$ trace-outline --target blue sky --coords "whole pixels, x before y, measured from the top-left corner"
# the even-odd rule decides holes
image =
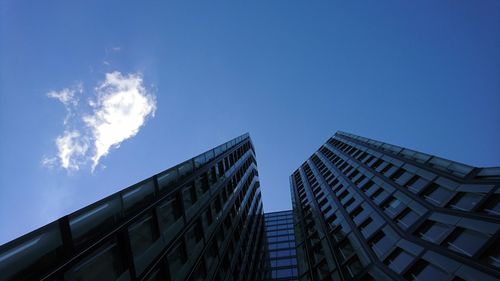
[[[241,134],[249,131],[256,147],[265,211],[274,211],[290,208],[288,176],[337,129],[411,148],[477,166],[499,166],[500,160],[500,2],[495,0],[471,1],[109,1],[7,1],[0,2],[0,243],[10,240]],[[106,120],[125,115],[127,129],[108,134]],[[65,168],[58,155],[58,142],[77,147]],[[103,147],[94,171],[92,159],[96,157],[96,142]],[[120,95],[131,95],[133,100],[119,99]]]

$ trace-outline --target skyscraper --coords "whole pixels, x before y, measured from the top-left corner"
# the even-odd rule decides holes
[[[297,272],[297,267],[296,250],[293,217],[293,212],[290,210],[277,212],[265,213],[264,215],[266,238],[267,243],[266,252],[266,258],[267,264],[265,280],[298,280]]]
[[[254,147],[248,133],[241,136],[40,228],[0,247],[0,280],[204,280],[223,281],[312,280],[410,280],[487,281],[500,279],[500,168],[477,168],[396,146],[345,133],[339,131],[323,145],[290,176],[293,210],[263,214]]]
[[[248,133],[228,142],[62,218],[0,247],[0,280],[245,280],[262,280],[264,269],[264,244],[263,212],[254,149]]]
[[[396,146],[342,132],[338,132],[323,145],[290,176],[292,201],[296,223],[297,251],[300,280],[500,280],[500,168],[477,168]]]

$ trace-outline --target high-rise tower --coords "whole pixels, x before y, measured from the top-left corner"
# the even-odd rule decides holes
[[[263,212],[254,149],[248,133],[228,142],[62,218],[0,247],[0,280],[207,280],[262,280],[264,269],[263,250],[264,244]]]
[[[273,212],[264,214],[266,238],[267,245],[266,250],[266,254],[267,264],[265,280],[271,281],[272,280],[291,281],[298,280],[298,278],[295,237],[293,212],[290,209],[285,211]]]
[[[296,219],[297,250],[300,280],[500,280],[500,168],[477,168],[396,146],[342,132],[338,132],[293,173],[290,177],[294,212]]]

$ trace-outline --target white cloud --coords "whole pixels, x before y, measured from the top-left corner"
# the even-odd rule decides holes
[[[90,112],[79,107],[77,92],[83,93],[83,88],[81,84],[73,89],[64,89],[58,92],[53,91],[48,93],[49,97],[57,99],[63,103],[68,113],[64,120],[64,133],[56,138],[57,157],[47,157],[41,160],[44,166],[53,167],[56,161],[63,168],[69,170],[79,170],[81,166],[91,162],[92,171],[96,168],[101,158],[107,155],[112,148],[118,148],[123,141],[136,135],[149,116],[153,117],[156,109],[156,98],[144,88],[142,76],[138,74],[123,75],[119,72],[106,73],[105,80],[95,88],[95,98],[87,100],[90,107]],[[79,118],[72,118],[68,125],[69,118],[75,116]]]
[[[156,108],[156,101],[154,96],[147,93],[145,89],[142,85],[143,81],[141,76],[137,74],[132,74],[125,76],[118,72],[106,73],[106,80],[96,88],[97,94],[97,101],[90,103],[94,110],[92,115],[86,115],[83,119],[87,126],[91,129],[95,152],[92,158],[92,170],[99,163],[99,159],[107,154],[112,147],[118,147],[121,142],[136,135],[148,116],[153,116]]]
[[[52,168],[57,164],[58,160],[58,158],[56,157],[44,157],[42,160],[42,165],[48,167],[48,168]]]
[[[78,104],[78,97],[75,96],[76,91],[81,93],[83,90],[83,88],[81,84],[79,84],[73,88],[66,88],[58,92],[56,91],[52,91],[46,94],[48,95],[46,96],[57,99],[61,102],[66,106],[72,105],[75,106]]]
[[[75,86],[71,88],[66,88],[58,92],[56,91],[52,91],[46,94],[48,97],[56,99],[63,103],[67,113],[65,118],[64,118],[63,122],[65,125],[73,114],[74,108],[78,106],[79,100],[78,96],[75,95],[78,93],[83,93],[83,85],[80,83]]]
[[[74,130],[72,131],[65,131],[62,136],[57,137],[55,142],[58,150],[58,155],[62,167],[68,170],[78,170],[82,160],[80,158],[86,154],[88,147],[88,145],[82,137],[79,131]]]

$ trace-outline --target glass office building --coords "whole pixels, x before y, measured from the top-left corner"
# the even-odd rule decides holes
[[[500,279],[500,167],[490,168],[477,168],[423,153],[342,132],[338,132],[323,145],[290,176],[294,214],[296,221],[297,252],[300,280],[470,280],[491,281]]]
[[[290,210],[277,212],[265,213],[264,215],[266,239],[267,243],[266,252],[266,264],[267,264],[265,280],[298,280],[297,273],[297,265],[296,252],[295,237],[293,219],[293,212]]]
[[[180,164],[38,229],[0,247],[0,280],[207,280],[262,280],[265,266],[264,251],[265,243],[263,213],[254,149],[248,133]]]
[[[293,210],[264,214],[254,148],[248,133],[241,136],[40,228],[0,247],[0,280],[187,280],[191,281],[332,280],[412,280],[481,281],[500,280],[500,167],[477,168],[423,153],[338,131],[290,176]]]

